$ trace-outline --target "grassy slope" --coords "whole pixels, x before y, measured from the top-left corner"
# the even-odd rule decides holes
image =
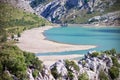
[[[15,34],[19,32],[21,32],[26,29],[29,29],[34,27],[38,27],[43,25],[47,25],[50,24],[50,23],[41,17],[38,17],[37,15],[27,12],[23,12],[25,11],[12,7],[11,5],[0,3],[0,35],[4,34],[5,31],[7,34],[13,34],[13,33]]]
[[[22,51],[16,46],[13,46],[14,41],[6,42],[2,42],[3,37],[7,38],[7,36],[11,36],[11,35],[19,33],[25,30],[26,29],[28,29],[36,27],[50,24],[49,22],[44,19],[39,17],[36,15],[31,13],[25,12],[22,10],[20,10],[11,6],[11,5],[0,3],[0,80],[13,80],[13,79],[9,74],[5,72],[6,68],[10,73],[10,74],[14,75],[20,80],[28,80],[28,78],[26,74],[26,71],[29,66],[33,65],[35,68],[35,70],[40,71],[42,67],[42,62],[39,60],[38,59],[34,54]]]

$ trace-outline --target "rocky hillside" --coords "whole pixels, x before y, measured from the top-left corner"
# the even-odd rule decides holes
[[[50,21],[57,23],[65,22],[72,23],[85,23],[88,19],[93,17],[96,16],[106,14],[106,13],[120,10],[119,5],[120,5],[119,0],[45,0],[44,2],[44,0],[33,0],[35,4],[35,1],[37,5],[31,4],[35,7],[33,7],[36,12],[40,15],[41,15]],[[37,2],[37,1],[38,1],[38,5]]]
[[[40,16],[39,16],[34,13],[33,12],[33,11],[29,4],[28,5],[30,6],[27,6],[27,4],[20,0],[0,0],[0,43],[1,43],[7,40],[7,36],[12,36],[16,34],[20,33],[25,30],[28,29],[32,28],[37,27],[43,26],[49,24],[49,22],[45,19]],[[28,7],[23,7],[21,6],[25,5]]]
[[[77,62],[76,62],[69,60],[60,60],[55,63],[49,67],[48,67],[44,65],[42,72],[39,72],[37,76],[35,77],[33,77],[34,68],[28,69],[28,72],[27,70],[30,80],[119,80],[120,78],[120,55],[118,55],[117,57],[116,52],[113,48],[112,50],[109,50],[102,52],[91,51],[86,54],[82,59]]]
[[[30,10],[25,2],[21,0],[0,0],[0,80],[31,80],[28,77],[27,72],[26,72],[28,67],[32,66],[33,67],[37,70],[35,71],[40,71],[42,67],[42,63],[34,54],[22,51],[17,47],[13,45],[20,40],[17,38],[21,36],[21,34],[19,34],[25,30],[30,29],[36,27],[44,26],[51,23],[48,22],[48,21],[41,17],[33,13],[31,13],[32,7]],[[26,5],[27,7],[22,7],[22,5]],[[33,74],[34,76],[34,73]]]
[[[0,0],[0,2],[5,3],[12,4],[12,6],[22,9],[26,10],[25,11],[34,13],[34,11],[29,4],[30,4],[31,1],[29,0]]]
[[[78,61],[66,60],[60,60],[55,63],[49,67],[43,64],[42,63],[34,54],[22,51],[18,48],[16,46],[10,45],[5,45],[1,47],[0,48],[0,80],[120,80],[120,54],[117,54],[115,50],[114,49],[101,52],[91,51],[88,52],[83,58]]]
[[[110,26],[108,25],[115,26],[120,26],[120,11],[118,11],[109,13],[99,16],[95,16],[89,19],[88,22],[90,24],[103,25]]]

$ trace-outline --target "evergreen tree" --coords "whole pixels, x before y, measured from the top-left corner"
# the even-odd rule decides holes
[[[12,33],[11,38],[14,39],[14,34],[13,35]]]
[[[21,37],[21,34],[19,33],[16,35],[19,37]]]
[[[85,73],[81,74],[79,77],[78,75],[78,80],[89,80],[89,78],[87,74]]]
[[[109,74],[110,76],[113,80],[117,78],[118,78],[119,74],[119,68],[118,68],[114,66],[112,66],[109,70]]]
[[[5,34],[4,33],[1,39],[1,42],[6,42],[7,40],[7,35]]]
[[[109,80],[108,77],[102,69],[99,73],[99,76],[100,80]]]

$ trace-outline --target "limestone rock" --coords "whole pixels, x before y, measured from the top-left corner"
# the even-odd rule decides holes
[[[43,3],[39,4],[36,8],[35,6],[34,9],[39,15],[41,15],[50,21],[57,23],[63,22],[62,21],[62,19],[65,19],[72,15],[73,15],[73,18],[77,17],[75,16],[78,15],[79,14],[80,15],[82,10],[86,9],[85,10],[88,12],[86,13],[90,13],[94,11],[101,12],[101,13],[105,11],[103,10],[107,7],[105,6],[110,6],[114,4],[116,1],[117,0],[112,1],[114,0],[103,0],[105,1],[101,0],[54,0],[50,1],[50,2],[46,4],[41,4]],[[76,12],[75,11],[79,12],[80,13],[76,14]],[[108,3],[110,5],[105,5]]]

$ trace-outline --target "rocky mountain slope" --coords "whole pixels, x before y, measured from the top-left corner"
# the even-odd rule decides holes
[[[25,11],[34,13],[34,10],[31,8],[30,3],[32,1],[28,0],[0,0],[0,2],[7,3],[8,3],[14,6],[15,7],[22,9],[26,10]]]
[[[72,23],[85,23],[88,19],[93,17],[96,16],[106,14],[106,13],[120,10],[119,8],[120,2],[119,4],[119,0],[47,0],[43,2],[41,2],[38,4],[34,6],[34,4],[31,5],[35,7],[33,7],[36,12],[40,15],[41,15],[50,21],[57,23],[65,22]],[[37,1],[37,0],[33,0],[34,2]],[[39,1],[37,2],[41,1],[42,0],[38,0]],[[47,2],[47,3],[44,2],[48,1]]]
[[[107,51],[100,53],[95,51],[91,51],[86,54],[84,58],[83,58],[77,62],[76,62],[69,60],[60,60],[55,63],[49,67],[48,67],[44,65],[44,66],[41,72],[40,71],[36,77],[33,77],[34,68],[29,68],[27,72],[29,76],[29,79],[32,80],[115,80],[113,79],[118,80],[120,79],[120,63],[118,62],[120,58],[120,57],[116,56],[116,53],[114,49],[113,50]]]
[[[10,45],[6,44],[0,47],[0,80],[120,80],[120,54],[116,53],[115,49],[99,52],[93,51],[89,51],[82,59],[81,57],[79,61],[67,60],[59,60],[49,67],[43,64],[35,55],[35,54],[23,51],[21,51],[18,47],[8,44]]]
[[[110,26],[108,25],[119,26],[120,24],[120,11],[116,11],[114,12],[108,13],[103,15],[97,16],[95,16],[89,19],[88,22],[90,24],[94,24],[103,25]]]
[[[32,7],[30,10],[28,7],[26,3],[25,4],[23,0],[0,0],[0,80],[29,80],[26,72],[28,67],[29,66],[34,65],[34,67],[35,69],[40,71],[41,65],[42,67],[41,63],[42,63],[34,54],[25,52],[20,50],[18,47],[14,46],[14,44],[18,41],[18,37],[19,37],[22,35],[19,33],[23,32],[23,31],[31,28],[43,26],[49,24],[49,22],[43,18],[35,14],[31,13]],[[26,7],[21,6],[23,5],[26,5]]]

